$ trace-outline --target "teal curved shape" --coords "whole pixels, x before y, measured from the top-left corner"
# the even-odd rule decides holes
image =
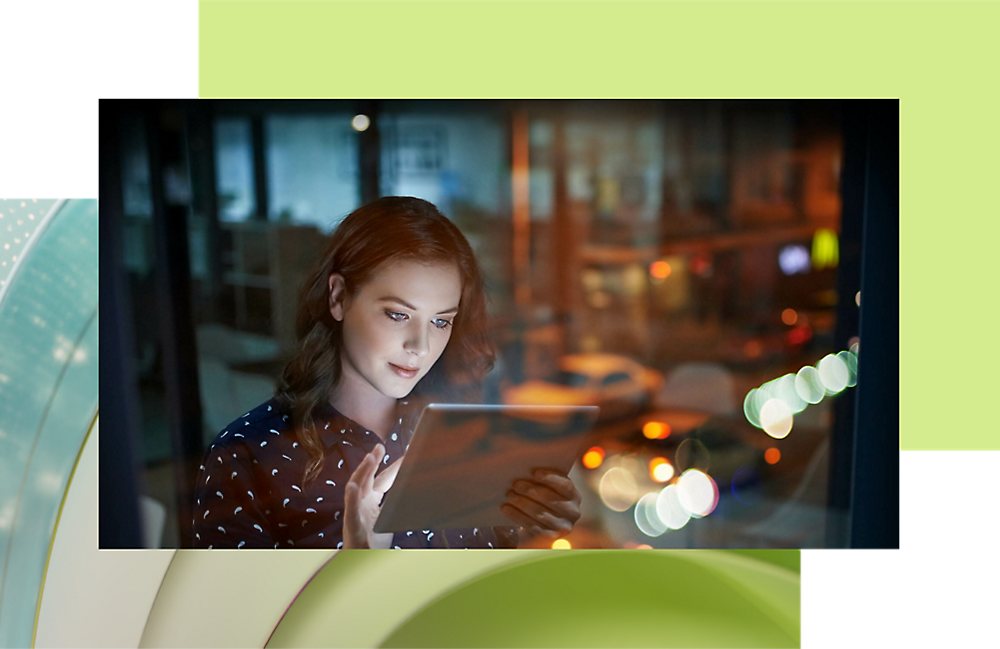
[[[512,565],[471,580],[432,601],[390,633],[379,646],[388,647],[799,647],[799,575],[789,570],[735,554],[718,551],[684,551],[662,552],[638,551],[572,551]]]
[[[0,293],[0,646],[31,646],[44,572],[59,512],[74,465],[98,408],[98,221],[97,200],[72,200],[58,203],[37,228]]]

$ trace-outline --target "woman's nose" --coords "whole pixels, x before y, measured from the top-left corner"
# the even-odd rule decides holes
[[[429,349],[428,333],[425,328],[421,326],[413,327],[404,345],[404,349],[410,353],[423,357],[428,353]]]

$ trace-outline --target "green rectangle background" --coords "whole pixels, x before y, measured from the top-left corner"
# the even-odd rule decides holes
[[[697,2],[443,1],[290,2],[203,0],[200,6],[200,96],[207,97],[449,98],[712,97],[900,98],[901,199],[900,378],[900,449],[1000,449],[1000,436],[976,420],[976,405],[988,397],[998,353],[991,347],[991,306],[983,281],[994,273],[989,250],[1000,226],[994,199],[996,156],[1000,139],[996,61],[1000,60],[1000,5],[994,2]]]

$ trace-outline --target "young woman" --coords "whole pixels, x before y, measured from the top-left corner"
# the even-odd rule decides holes
[[[391,485],[422,406],[430,400],[451,401],[473,399],[479,381],[491,369],[495,355],[487,334],[487,316],[481,275],[472,250],[460,231],[431,204],[417,198],[385,197],[354,211],[338,226],[302,290],[296,324],[299,349],[282,374],[274,397],[230,424],[213,440],[198,474],[193,531],[193,547],[230,548],[324,547],[329,548],[514,547],[548,541],[568,532],[580,515],[578,491],[567,477],[544,467],[514,483],[502,508],[514,527],[449,530],[415,530],[391,535],[372,532],[383,495]]]

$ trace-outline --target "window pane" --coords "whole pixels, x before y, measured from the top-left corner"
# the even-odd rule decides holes
[[[342,114],[315,116],[310,115],[272,116],[265,119],[267,169],[269,202],[268,219],[303,224],[312,224],[325,232],[331,230],[344,216],[357,207],[360,199],[358,171],[358,134],[349,125],[354,115],[346,112]]]
[[[219,218],[223,221],[246,221],[256,210],[255,188],[254,179],[252,133],[250,119],[245,117],[219,118],[215,123],[216,182],[219,207]]]

